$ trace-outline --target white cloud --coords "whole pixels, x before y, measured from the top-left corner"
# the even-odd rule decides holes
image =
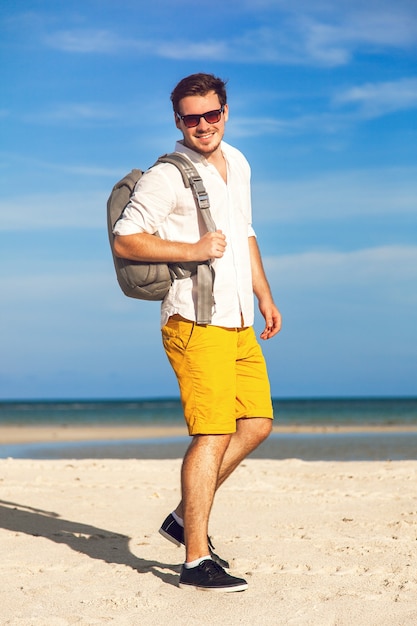
[[[415,214],[417,207],[417,168],[387,168],[363,170],[355,170],[318,174],[311,178],[299,178],[292,180],[261,181],[253,183],[253,202],[257,222],[295,222],[305,220],[339,219],[347,217]]]
[[[306,55],[313,62],[325,65],[334,66],[346,64],[357,51],[365,51],[369,53],[378,52],[385,48],[394,48],[403,49],[415,45],[417,33],[417,16],[408,10],[403,11],[382,6],[376,11],[365,6],[361,8],[355,8],[344,15],[338,15],[331,19],[319,19],[315,17],[301,18],[298,22],[297,29],[302,31]]]
[[[90,124],[93,123],[99,123],[117,120],[121,118],[121,110],[104,104],[88,103],[61,103],[38,112],[25,113],[22,117],[23,121],[33,123],[62,124],[86,122]]]
[[[377,82],[353,86],[329,97],[329,109],[325,111],[327,103],[323,103],[321,112],[301,115],[294,117],[264,117],[252,118],[231,114],[228,126],[228,132],[232,138],[272,135],[298,135],[306,133],[334,134],[352,126],[370,119],[378,118],[392,113],[410,110],[417,108],[417,77],[406,77],[395,81]],[[276,98],[276,94],[270,94],[268,99]],[[245,100],[247,95],[242,95],[240,99]],[[256,107],[260,106],[257,101]]]
[[[312,124],[312,120],[311,116],[303,116],[291,119],[268,117],[246,117],[233,114],[228,124],[227,131],[229,136],[234,137],[249,137],[275,134],[280,135],[287,135],[301,132]]]
[[[233,114],[228,123],[228,135],[235,138],[248,137],[258,137],[275,135],[292,136],[308,133],[333,134],[351,126],[358,121],[358,115],[356,114],[341,112],[342,113],[324,112],[322,113],[301,115],[297,117],[280,118],[268,117],[249,118]]]
[[[12,164],[15,169],[25,168],[29,169],[37,175],[40,171],[47,172],[49,176],[51,172],[59,172],[61,175],[76,174],[86,177],[109,177],[114,180],[122,174],[121,168],[112,168],[96,165],[74,165],[57,162],[48,161],[26,155],[9,152],[0,152],[0,167],[4,169]]]
[[[65,52],[81,54],[112,54],[140,52],[144,55],[179,60],[200,60],[221,61],[227,58],[229,62],[240,63],[263,63],[299,65],[309,64],[316,65],[335,66],[345,64],[349,59],[350,55],[344,47],[318,37],[317,33],[322,28],[317,24],[305,24],[302,28],[297,25],[283,30],[269,27],[263,27],[253,30],[248,30],[236,37],[225,39],[210,39],[199,41],[175,37],[170,40],[124,39],[110,32],[87,30],[61,31],[53,33],[44,38],[44,43],[49,47]]]
[[[417,78],[412,77],[394,81],[390,81],[378,83],[367,83],[360,86],[353,87],[335,96],[334,101],[335,105],[358,105],[360,117],[371,118],[379,117],[393,112],[405,110],[417,107]]]
[[[296,292],[326,289],[328,298],[332,289],[366,289],[366,301],[372,302],[371,291],[390,291],[402,294],[402,300],[417,304],[417,246],[384,246],[347,252],[330,251],[324,252],[305,252],[300,254],[266,257],[263,261],[272,286],[276,286],[277,294],[282,287]],[[399,302],[391,302],[391,306],[396,306]],[[408,289],[403,288],[408,284]]]
[[[71,29],[53,32],[45,36],[44,41],[48,46],[65,52],[85,54],[93,53],[98,54],[110,54],[119,51],[120,49],[132,47],[132,40],[126,41],[111,31],[102,29],[97,29],[89,28],[87,29]]]
[[[197,42],[182,40],[175,40],[171,42],[156,42],[154,49],[158,56],[165,58],[181,60],[184,59],[192,59],[197,60],[201,59],[222,60],[229,54],[228,43],[225,41],[206,40],[208,41]]]
[[[239,7],[243,19],[234,21],[236,35],[194,39],[175,34],[168,38],[125,37],[109,29],[97,28],[82,29],[78,28],[52,32],[43,38],[47,46],[70,53],[87,54],[110,54],[139,52],[143,55],[182,60],[197,59],[238,63],[262,63],[335,67],[347,64],[356,52],[380,53],[385,47],[402,49],[414,46],[417,38],[417,17],[411,6],[400,3],[394,7],[388,2],[383,3],[377,8],[361,3],[317,3],[298,2],[299,9],[286,3],[271,3],[263,2],[261,7],[253,4]],[[257,26],[251,28],[247,26],[250,21]],[[256,12],[256,19],[251,20],[252,12]]]
[[[78,228],[102,228],[105,224],[105,210],[108,194],[92,191],[64,192],[25,195],[2,201],[0,205],[0,211],[2,218],[0,225],[0,231],[17,231],[21,230],[32,231],[51,229]]]

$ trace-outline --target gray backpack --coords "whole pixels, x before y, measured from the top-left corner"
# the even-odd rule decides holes
[[[122,214],[130,199],[138,180],[143,174],[142,170],[134,169],[115,185],[109,197],[107,204],[107,217],[108,235],[118,282],[123,292],[126,296],[144,300],[157,301],[163,299],[171,287],[173,280],[186,278],[197,273],[197,310],[196,315],[197,323],[202,324],[210,323],[213,303],[213,293],[214,271],[209,260],[202,263],[185,263],[173,264],[140,262],[117,257],[114,253],[113,244],[114,240],[113,229],[115,224]],[[216,228],[209,210],[209,199],[201,178],[191,161],[184,155],[178,152],[160,156],[155,165],[159,163],[170,163],[178,168],[182,176],[185,187],[190,188],[196,203],[196,209],[200,211],[208,231],[214,232]],[[155,236],[159,236],[156,231]]]

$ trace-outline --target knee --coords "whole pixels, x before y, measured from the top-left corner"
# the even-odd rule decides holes
[[[272,419],[266,418],[260,418],[259,421],[260,422],[258,427],[257,432],[259,439],[259,444],[263,441],[271,434],[272,430]]]
[[[268,418],[249,418],[247,419],[239,420],[238,425],[241,433],[250,443],[252,447],[255,447],[262,443],[270,434],[272,430],[272,420]]]

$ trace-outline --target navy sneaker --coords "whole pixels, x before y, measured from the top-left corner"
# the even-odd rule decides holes
[[[189,588],[206,591],[225,592],[234,592],[247,590],[248,586],[246,580],[232,576],[226,572],[223,568],[211,559],[203,560],[197,567],[187,569],[183,566],[180,574],[179,587],[184,589]]]
[[[179,547],[185,545],[184,536],[184,528],[178,524],[172,514],[169,514],[167,518],[164,521],[159,531],[160,534]],[[228,562],[214,553],[214,547],[209,537],[207,537],[211,559],[223,568],[229,568],[230,566]]]

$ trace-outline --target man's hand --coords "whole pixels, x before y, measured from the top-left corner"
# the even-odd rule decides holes
[[[282,322],[281,314],[280,313],[274,302],[268,299],[268,302],[265,303],[260,300],[259,303],[259,309],[265,320],[265,328],[261,334],[260,333],[260,338],[264,340],[268,340],[277,334],[281,330]]]
[[[220,229],[216,231],[206,233],[194,246],[193,260],[198,261],[205,261],[212,258],[221,258],[224,254],[226,246],[226,238]]]

